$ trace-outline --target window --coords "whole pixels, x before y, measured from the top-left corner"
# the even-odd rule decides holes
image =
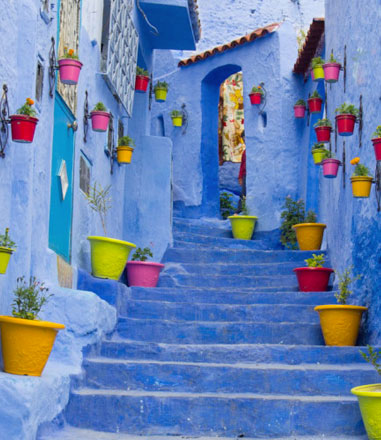
[[[41,102],[43,90],[43,86],[44,68],[42,63],[39,59],[37,62],[36,77],[36,82],[35,97],[37,102]]]
[[[41,18],[45,21],[46,24],[48,24],[52,21],[53,17],[52,13],[54,8],[54,3],[50,0],[40,0],[40,14]]]
[[[91,163],[83,152],[81,150],[80,159],[80,188],[84,193],[88,195],[90,190],[90,179],[91,171],[90,173],[91,167]]]

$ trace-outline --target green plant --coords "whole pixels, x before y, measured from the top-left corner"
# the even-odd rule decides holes
[[[134,261],[146,261],[148,257],[153,257],[153,255],[149,247],[146,247],[143,249],[139,247],[138,247],[133,255],[131,260]]]
[[[316,89],[309,98],[309,99],[313,99],[317,98],[322,99],[320,95]]]
[[[226,192],[222,192],[220,195],[220,208],[221,216],[225,219],[226,219],[231,215],[234,213],[235,208],[232,203],[231,199],[232,195]]]
[[[83,193],[91,209],[99,214],[103,230],[105,235],[107,235],[106,228],[106,216],[109,209],[111,209],[111,198],[108,196],[112,185],[108,185],[104,190],[101,185],[95,182],[93,186],[90,187],[89,194]]]
[[[171,113],[171,118],[173,118],[182,117],[183,115],[181,111],[176,110],[172,110]]]
[[[359,157],[355,157],[350,161],[351,165],[356,165],[354,171],[353,176],[370,176],[370,172],[369,168],[362,164],[360,164],[360,159]]]
[[[325,149],[325,144],[323,143],[314,143],[312,147],[312,151],[319,149]]]
[[[306,36],[306,32],[302,29],[300,29],[297,35],[298,52],[301,52],[303,48],[305,42]]]
[[[154,91],[159,90],[164,90],[168,91],[168,83],[164,81],[163,82],[159,81],[155,84],[154,89]]]
[[[313,210],[309,210],[306,215],[304,221],[306,223],[316,223],[317,219],[317,215],[316,214]]]
[[[319,67],[320,67],[324,64],[324,60],[320,57],[314,57],[311,62],[311,68],[313,69]]]
[[[361,278],[361,275],[358,275],[352,278],[351,273],[353,269],[353,265],[346,269],[341,273],[335,271],[339,281],[338,286],[339,292],[334,294],[339,304],[346,304],[349,296],[353,293],[349,288],[349,285]]]
[[[255,93],[261,93],[259,94],[263,95],[263,90],[261,86],[260,85],[258,86],[253,86],[250,93],[252,94]]]
[[[379,362],[381,359],[381,351],[376,351],[371,345],[367,345],[368,354],[367,354],[360,350],[360,354],[362,355],[364,359],[374,367],[377,372],[377,373],[381,375],[381,363]]]
[[[330,120],[326,118],[322,118],[324,119],[318,119],[318,120],[314,125],[314,127],[331,127],[332,129],[332,124]]]
[[[302,99],[298,99],[295,104],[295,105],[306,106],[306,102]]]
[[[107,112],[107,108],[105,106],[102,102],[98,102],[94,107],[93,111],[100,111]]]
[[[244,196],[242,197],[241,208],[241,215],[245,215],[246,216],[250,215],[249,210],[246,203],[246,197]]]
[[[335,154],[331,151],[330,150],[326,150],[325,152],[324,150],[324,159],[330,159],[335,158]]]
[[[335,112],[339,114],[348,114],[358,117],[359,113],[359,110],[352,104],[348,104],[344,102],[342,105],[337,108],[336,108]]]
[[[34,102],[31,98],[27,98],[25,104],[17,110],[16,114],[25,115],[31,117],[35,117],[36,115],[36,110],[31,106],[35,103]]]
[[[375,138],[381,138],[381,125],[377,126],[377,127],[375,132],[374,132],[372,137]]]
[[[0,235],[0,247],[4,247],[9,249],[13,249],[13,250],[18,247],[17,246],[15,242],[9,237],[9,228],[6,228],[4,234]]]
[[[52,295],[47,294],[49,289],[45,286],[43,282],[38,281],[35,277],[31,276],[29,280],[29,285],[26,281],[24,276],[17,278],[17,285],[14,291],[15,298],[12,304],[12,315],[17,318],[32,320],[37,319],[39,313],[44,305]]]
[[[135,146],[135,142],[134,141],[131,137],[127,136],[123,136],[118,139],[118,146],[130,146],[134,147]]]
[[[322,268],[325,262],[325,258],[324,254],[316,255],[317,254],[312,254],[313,256],[313,258],[306,259],[304,260],[306,263],[308,267],[315,267]]]
[[[149,76],[149,74],[148,70],[146,70],[138,66],[137,65],[136,71],[136,75],[139,76]]]
[[[335,58],[333,54],[333,52],[331,52],[330,57],[326,62],[327,63],[338,63],[338,62]]]
[[[62,58],[78,60],[78,55],[76,55],[74,49],[68,49],[65,45],[64,49],[64,53],[62,57]]]

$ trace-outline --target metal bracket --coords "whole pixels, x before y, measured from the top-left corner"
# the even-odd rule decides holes
[[[6,84],[3,84],[3,91],[0,102],[0,157],[2,158],[6,157],[4,151],[7,145],[9,134],[9,129],[8,124],[10,123],[9,116],[9,108],[7,92],[8,94],[8,88]]]
[[[362,99],[362,95],[360,95],[359,114],[358,120],[359,124],[359,148],[363,147],[362,146],[362,138],[363,120],[363,108]]]
[[[311,95],[312,94],[308,93],[307,106],[307,127],[311,126],[310,125],[310,112],[308,103],[308,99],[309,99]]]
[[[181,107],[182,117],[182,135],[185,135],[186,132],[188,127],[189,116],[187,111],[186,109],[186,105],[184,102]]]
[[[267,92],[264,86],[264,82],[262,82],[258,85],[260,85],[264,93],[263,92],[262,99],[262,103],[259,109],[259,115],[262,115],[266,106],[267,100]]]
[[[55,40],[53,36],[51,39],[51,47],[49,53],[49,70],[48,74],[49,78],[49,95],[52,99],[53,97],[53,92],[55,87],[56,77],[56,70],[58,70],[58,68],[55,50]]]
[[[346,93],[346,88],[347,70],[347,47],[345,44],[344,49],[344,53],[343,70],[344,70],[343,75],[344,79],[343,83],[344,89],[344,93]]]
[[[84,110],[83,121],[83,125],[84,135],[83,139],[86,144],[87,141],[87,137],[89,125],[89,118],[90,118],[88,102],[88,92],[86,89],[85,93]]]
[[[377,211],[380,212],[381,210],[381,161],[377,161],[375,175],[375,188],[377,204]]]
[[[327,85],[326,81],[324,85],[325,89],[325,101],[324,105],[325,109],[325,116],[326,118],[328,114],[328,110],[327,103],[328,102],[327,95],[328,95],[327,90]]]
[[[338,131],[337,126],[337,121],[335,117],[335,153],[337,153],[337,135]],[[345,143],[344,144],[345,146]]]
[[[151,110],[153,97],[153,76],[151,72],[150,76],[149,93],[149,110]]]
[[[117,156],[117,150],[115,145],[114,132],[113,114],[110,111],[110,116],[108,128],[108,139],[110,140],[111,144],[111,148],[109,149],[107,148],[104,150],[107,157],[109,158],[110,162],[110,172],[111,176],[113,174],[113,170],[114,162]]]
[[[343,179],[343,188],[347,187],[346,186],[345,178],[346,174],[346,157],[345,144],[345,140],[343,143],[343,144],[342,165]]]

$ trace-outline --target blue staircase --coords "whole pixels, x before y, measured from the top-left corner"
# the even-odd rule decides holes
[[[300,266],[311,253],[276,249],[271,234],[256,234],[257,239],[248,242],[233,240],[228,228],[195,220],[174,219],[174,246],[163,256],[166,266],[157,288],[131,288],[129,296],[121,294],[117,301],[119,316],[117,328],[111,337],[89,351],[83,364],[83,376],[75,381],[69,402],[64,415],[66,426],[57,433],[40,435],[40,440],[57,439],[135,439],[139,436],[154,440],[177,436],[205,439],[212,437],[232,439],[237,437],[275,439],[366,439],[357,401],[349,392],[352,386],[378,381],[377,374],[363,360],[357,347],[324,347],[315,306],[333,302],[333,292],[299,293],[292,268]]]

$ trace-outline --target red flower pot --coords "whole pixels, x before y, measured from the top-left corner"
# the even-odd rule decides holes
[[[110,115],[108,112],[100,111],[93,111],[89,114],[91,115],[92,125],[92,130],[98,132],[103,132],[107,131],[109,123]]]
[[[147,91],[147,87],[149,82],[149,77],[147,76],[141,75],[137,75],[136,78],[135,87],[135,91],[144,93]]]
[[[164,268],[164,264],[152,262],[144,261],[129,261],[126,266],[127,270],[128,286],[152,287],[156,287],[161,270]]]
[[[373,144],[376,158],[377,161],[381,161],[381,138],[375,138],[373,139],[372,140]]]
[[[65,84],[72,85],[77,85],[81,69],[83,64],[80,61],[72,59],[66,59],[66,58],[58,61],[60,76],[60,81]]]
[[[317,138],[318,143],[326,143],[330,142],[330,136],[332,128],[328,126],[322,126],[318,127],[315,127],[315,130]]]
[[[341,164],[339,160],[331,158],[326,158],[328,159],[324,159],[321,163],[323,167],[323,173],[324,177],[329,178],[335,178],[337,177],[338,169]]]
[[[294,112],[295,118],[304,118],[305,116],[306,107],[302,105],[295,105],[294,108]]]
[[[326,81],[330,83],[334,83],[338,81],[340,72],[341,64],[337,63],[327,63],[323,65],[325,82]]]
[[[29,143],[33,142],[34,135],[36,126],[38,122],[38,118],[28,116],[24,115],[10,115],[11,125],[11,129],[12,139],[14,142],[25,143]]]
[[[299,286],[300,291],[319,292],[326,291],[327,289],[330,276],[334,271],[330,268],[306,267],[292,269],[296,274]]]
[[[350,136],[353,134],[356,118],[354,115],[348,114],[340,114],[342,115],[337,115],[336,118],[338,134],[342,136]]]
[[[256,104],[256,105],[261,104],[261,100],[262,94],[258,92],[253,93],[249,94],[251,104],[253,105]]]
[[[310,113],[320,113],[321,111],[322,104],[323,100],[320,98],[310,98],[306,101],[308,101],[308,104]]]

